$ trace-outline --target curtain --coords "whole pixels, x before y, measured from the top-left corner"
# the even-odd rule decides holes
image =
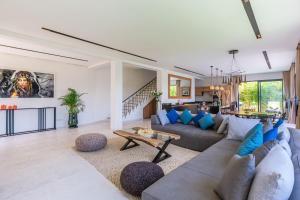
[[[296,100],[296,104],[295,106],[297,111],[296,120],[296,128],[299,129],[300,129],[300,106],[298,106],[299,102],[300,92],[300,43],[298,43],[297,49],[297,53],[295,63],[296,82],[296,96],[297,96]]]
[[[285,112],[287,116],[289,116],[290,108],[290,71],[285,71],[287,72],[283,72],[283,81],[284,97],[284,105],[283,112]]]
[[[295,95],[295,64],[293,63],[290,70],[290,99],[288,103],[289,103],[290,111],[289,109],[288,122],[294,124],[295,124],[296,116],[296,112],[295,97],[296,93]]]

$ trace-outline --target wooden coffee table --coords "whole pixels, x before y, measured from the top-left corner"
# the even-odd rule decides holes
[[[120,151],[121,151],[135,147],[140,145],[135,141],[140,141],[145,143],[159,150],[159,151],[155,157],[152,162],[157,163],[171,157],[171,155],[170,154],[166,152],[166,149],[172,140],[179,140],[180,136],[178,135],[154,130],[154,136],[151,138],[147,137],[137,134],[138,129],[144,129],[141,127],[135,127],[130,129],[124,130],[119,130],[112,132],[115,134],[119,136],[124,137],[128,141],[121,147]]]

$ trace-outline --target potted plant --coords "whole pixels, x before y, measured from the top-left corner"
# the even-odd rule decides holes
[[[69,88],[68,89],[68,93],[65,95],[57,99],[61,100],[61,106],[66,106],[68,110],[69,115],[68,124],[69,128],[77,128],[78,126],[78,113],[84,110],[85,106],[81,98],[82,94],[83,95],[87,93],[78,93],[75,89]]]
[[[160,111],[161,105],[160,106],[162,92],[156,90],[152,90],[154,91],[151,91],[151,95],[154,96],[157,104],[157,113]]]

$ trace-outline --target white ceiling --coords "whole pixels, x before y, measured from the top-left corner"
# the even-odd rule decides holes
[[[295,57],[295,50],[300,38],[300,0],[250,0],[263,38],[257,41],[240,0],[144,0],[50,0],[46,1],[36,0],[0,0],[0,44],[14,45],[31,48],[83,59],[89,59],[88,63],[64,59],[60,61],[86,66],[94,66],[115,58],[130,60],[161,67],[171,68],[175,65],[209,75],[210,65],[214,65],[226,71],[230,70],[231,58],[227,51],[231,49],[239,49],[240,53],[236,56],[239,63],[247,73],[261,73],[287,70]],[[157,60],[157,63],[150,62],[61,36],[42,30],[41,27],[45,27],[86,39],[126,51]],[[267,50],[273,70],[268,69],[262,53],[263,50]],[[13,51],[1,46],[0,51]],[[50,56],[45,56],[49,59],[57,59]],[[12,52],[22,54],[20,50]],[[31,57],[37,55],[30,52]]]

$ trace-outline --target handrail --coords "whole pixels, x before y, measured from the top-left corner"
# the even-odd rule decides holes
[[[126,101],[132,97],[145,88],[149,85],[154,81],[156,80],[156,77],[150,81],[138,90],[134,93],[128,97],[124,100],[123,101],[122,103],[126,102]]]

